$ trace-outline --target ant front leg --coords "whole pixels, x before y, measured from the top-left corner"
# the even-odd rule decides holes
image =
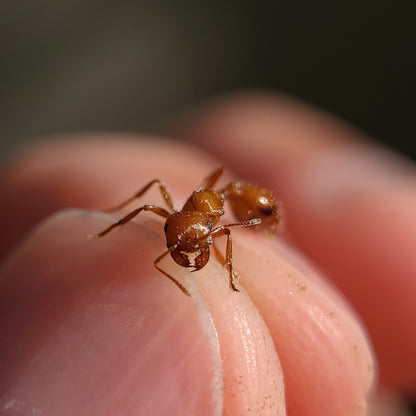
[[[226,251],[225,265],[229,271],[229,283],[230,287],[233,291],[240,292],[235,286],[234,281],[237,278],[233,268],[232,249],[232,243],[231,232],[228,227],[235,227],[233,226],[242,227],[246,227],[255,226],[261,224],[261,219],[256,219],[251,220],[237,223],[233,223],[219,226],[213,230],[209,233],[212,237],[216,237],[224,234],[227,236]]]
[[[123,225],[130,221],[142,211],[150,211],[165,218],[167,218],[171,215],[168,211],[163,208],[152,205],[145,205],[131,212],[121,219],[104,230],[97,234],[88,234],[87,237],[91,239],[103,237],[115,228]]]
[[[152,185],[157,184],[164,200],[170,209],[174,212],[173,204],[170,196],[163,182],[159,179],[154,179],[137,192],[134,195],[118,205],[114,207],[103,210],[106,212],[110,212],[117,211],[124,207],[136,199],[142,196]]]
[[[234,280],[236,277],[233,266],[232,257],[232,242],[231,233],[229,229],[224,227],[223,225],[212,231],[212,237],[216,237],[224,234],[227,236],[226,251],[225,265],[229,271],[229,282],[230,288],[234,291],[239,292],[239,290],[235,287]]]
[[[234,282],[234,278],[237,278],[236,277],[233,266],[232,259],[232,242],[231,233],[229,229],[228,228],[224,228],[224,233],[225,233],[227,237],[226,254],[226,264],[229,270],[229,284],[232,290],[239,292],[239,290],[235,287]]]

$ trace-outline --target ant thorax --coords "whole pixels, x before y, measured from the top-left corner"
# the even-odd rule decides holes
[[[213,222],[215,223],[220,219],[218,218],[224,214],[224,199],[223,194],[219,192],[211,189],[200,189],[193,192],[184,205],[182,211],[196,211],[208,214]]]

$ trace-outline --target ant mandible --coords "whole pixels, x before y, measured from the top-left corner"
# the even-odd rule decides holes
[[[186,295],[191,296],[183,284],[159,267],[158,263],[169,253],[175,262],[181,266],[189,268],[193,267],[193,272],[202,269],[208,262],[210,255],[210,246],[213,242],[213,238],[223,235],[227,236],[226,251],[226,257],[222,261],[229,271],[229,286],[234,291],[239,292],[234,283],[235,275],[232,258],[232,240],[229,227],[243,227],[262,226],[269,231],[274,231],[278,226],[281,220],[281,205],[269,190],[250,184],[239,182],[232,182],[220,191],[212,189],[223,172],[223,168],[219,167],[207,177],[200,188],[192,193],[181,210],[175,210],[170,196],[163,182],[159,179],[152,180],[131,197],[120,204],[105,211],[109,212],[121,209],[137,198],[141,197],[153,185],[157,185],[169,210],[148,203],[134,210],[115,223],[97,234],[89,234],[87,238],[101,238],[117,227],[124,225],[135,217],[142,211],[149,211],[167,219],[164,228],[166,238],[167,250],[154,260],[154,266],[162,273],[177,285]],[[238,222],[221,225],[216,225],[224,213],[224,200],[229,201],[231,209]],[[192,265],[187,255],[196,254]]]

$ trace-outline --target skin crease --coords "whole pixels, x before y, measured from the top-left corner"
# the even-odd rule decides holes
[[[133,193],[148,180],[159,177],[167,182],[177,208],[218,162],[186,145],[158,140],[135,142],[101,138],[41,146],[28,151],[4,170],[7,180],[2,207],[4,214],[14,212],[5,229],[4,262],[1,271],[1,356],[6,358],[2,374],[1,409],[12,409],[15,414],[26,414],[29,407],[44,410],[44,414],[115,414],[166,414],[167,407],[183,414],[216,414],[218,402],[224,401],[223,414],[231,415],[284,413],[285,405],[289,415],[366,415],[366,401],[374,382],[374,364],[370,348],[357,318],[339,294],[294,250],[285,244],[245,230],[233,230],[235,267],[241,278],[241,293],[232,293],[228,287],[227,275],[213,255],[207,267],[192,275],[166,258],[164,268],[183,280],[192,293],[192,299],[187,298],[172,283],[153,268],[152,262],[164,248],[162,221],[148,213],[101,240],[84,240],[85,233],[99,231],[120,216],[82,211],[70,211],[48,219],[20,243],[16,252],[9,254],[26,229],[52,212],[71,205],[89,209],[114,205]],[[225,379],[219,381],[216,354],[221,356]],[[146,198],[146,202],[163,202],[155,189]],[[30,223],[21,207],[30,207]],[[219,350],[212,336],[213,327],[218,335]],[[224,394],[218,397],[218,383],[224,385]],[[219,246],[224,248],[225,240],[220,239]]]

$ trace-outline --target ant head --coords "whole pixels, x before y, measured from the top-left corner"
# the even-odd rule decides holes
[[[233,183],[227,190],[228,195],[231,208],[235,216],[241,221],[245,221],[256,218],[260,218],[263,222],[257,228],[270,233],[276,232],[283,222],[283,210],[281,202],[276,199],[271,191],[267,189],[261,188],[255,185],[240,183]]]
[[[194,191],[185,204],[182,211],[196,211],[207,214],[214,219],[217,219],[224,214],[224,198],[222,194],[214,190],[208,189],[199,189],[201,190]]]

